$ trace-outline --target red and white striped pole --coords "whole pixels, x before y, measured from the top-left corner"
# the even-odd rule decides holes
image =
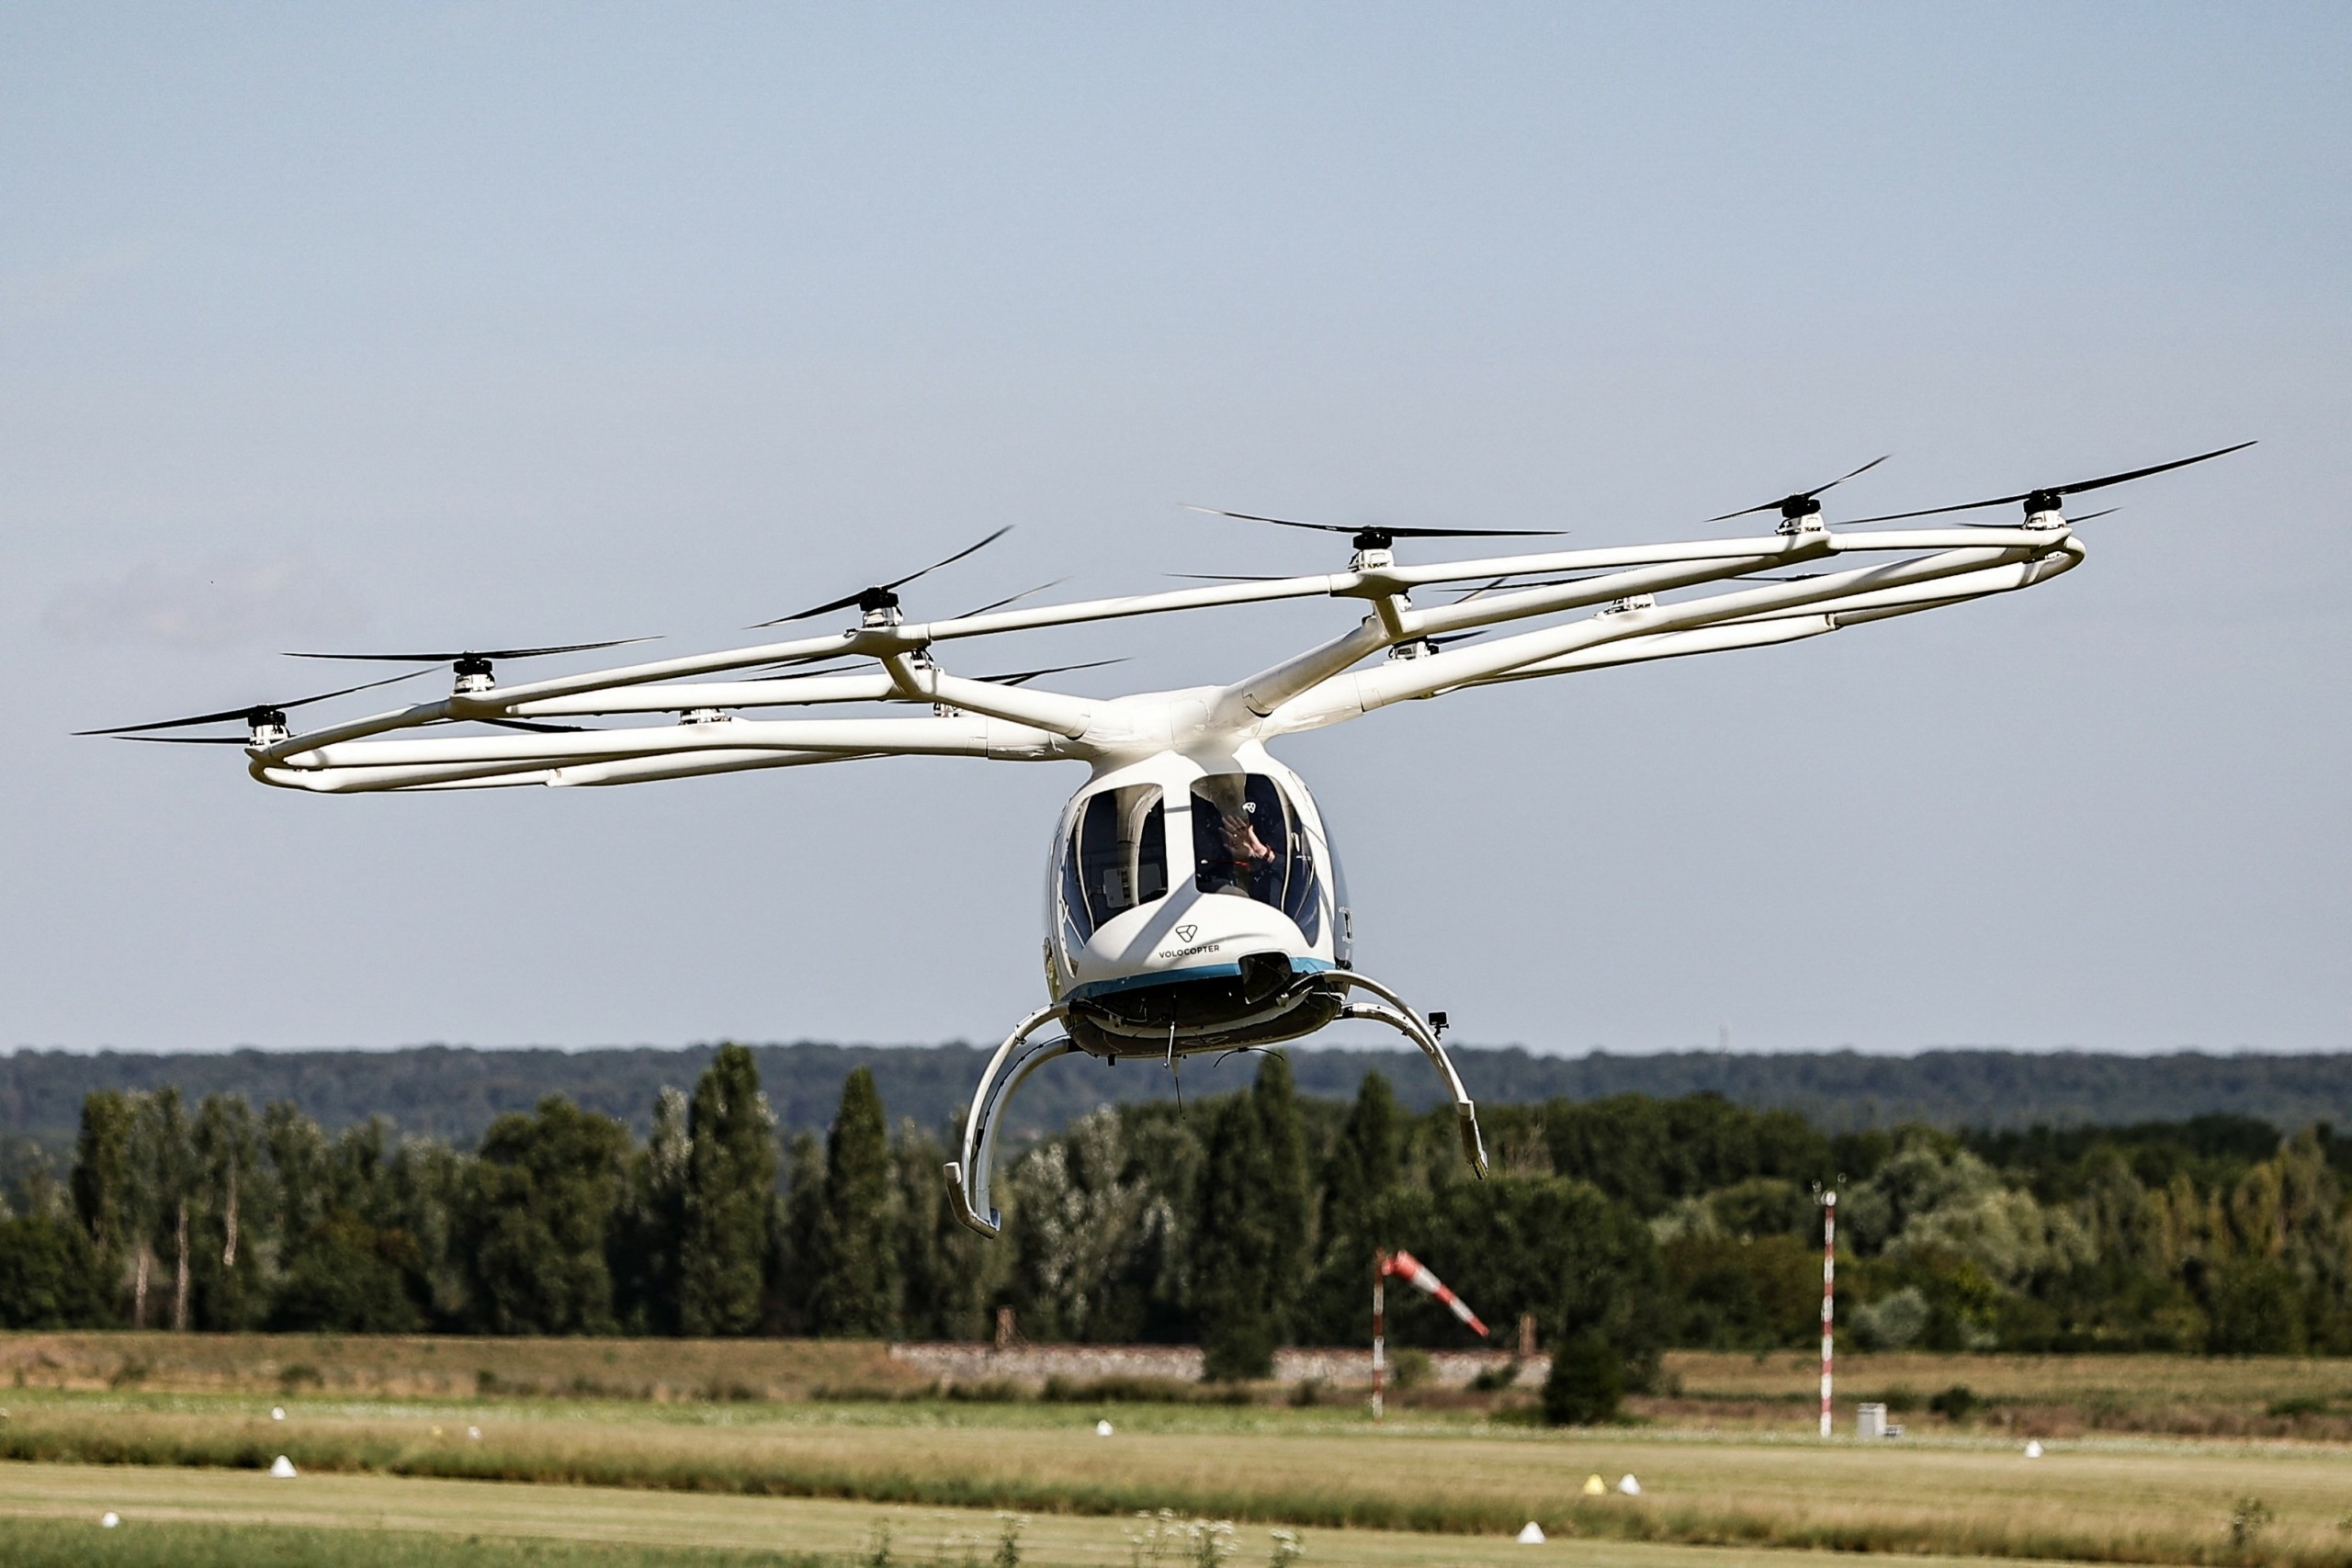
[[[1372,1394],[1372,1416],[1375,1423],[1382,1419],[1385,1365],[1385,1281],[1388,1270],[1389,1256],[1385,1250],[1376,1254],[1373,1290]]]
[[[1824,1194],[1824,1292],[1821,1311],[1821,1365],[1819,1436],[1826,1439],[1832,1436],[1833,1424],[1832,1404],[1836,1191],[1832,1190]]]

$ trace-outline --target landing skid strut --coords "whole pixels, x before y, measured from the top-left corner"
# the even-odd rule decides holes
[[[1066,1035],[1033,1041],[1038,1032],[1065,1019],[1067,1006],[1058,1002],[1027,1016],[1003,1042],[983,1072],[966,1119],[959,1160],[947,1163],[944,1170],[956,1219],[967,1228],[991,1238],[1000,1233],[1003,1217],[989,1198],[996,1134],[1013,1090],[1039,1066],[1077,1048]],[[1399,1032],[1422,1051],[1440,1073],[1453,1104],[1463,1146],[1476,1176],[1484,1180],[1489,1169],[1473,1103],[1434,1029],[1392,989],[1356,972],[1341,970],[1317,975],[1317,983],[1366,991],[1377,1000],[1346,1003],[1339,1016],[1379,1021]],[[1186,1052],[1171,1040],[1171,1056]]]

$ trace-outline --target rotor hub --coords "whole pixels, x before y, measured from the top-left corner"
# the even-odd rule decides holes
[[[900,623],[899,600],[894,590],[885,587],[869,588],[859,595],[857,602],[865,626],[895,626]]]

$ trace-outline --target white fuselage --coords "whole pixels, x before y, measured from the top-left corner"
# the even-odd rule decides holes
[[[1052,998],[1071,1008],[1074,1038],[1098,1055],[1144,1055],[1295,1037],[1329,1022],[1329,994],[1313,988],[1309,977],[1351,965],[1351,918],[1328,830],[1304,781],[1253,740],[1194,750],[1154,751],[1103,764],[1060,814],[1046,885],[1046,970]]]

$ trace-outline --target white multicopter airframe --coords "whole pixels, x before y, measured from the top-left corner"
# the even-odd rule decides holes
[[[1267,751],[1274,739],[1352,719],[1402,700],[1638,661],[1778,644],[2036,585],[2072,569],[2084,554],[2063,511],[2064,497],[2240,450],[2236,446],[2176,462],[1978,502],[1856,520],[1853,527],[2022,502],[2022,523],[1836,533],[1824,525],[1817,487],[1749,511],[1780,513],[1778,530],[1759,536],[1503,556],[1429,565],[1398,564],[1395,540],[1506,532],[1286,524],[1354,535],[1347,570],[1030,608],[1001,604],[949,620],[908,622],[896,592],[922,571],[786,619],[857,609],[859,624],[833,634],[498,686],[495,660],[616,646],[326,657],[454,665],[455,689],[442,699],[293,734],[285,710],[368,688],[91,733],[243,745],[252,776],[270,785],[327,793],[444,791],[526,784],[602,785],[906,754],[1086,763],[1091,777],[1062,812],[1048,868],[1044,952],[1049,1001],[1012,1030],[982,1075],[947,1181],[963,1224],[992,1235],[1001,1222],[988,1198],[994,1136],[1012,1090],[1041,1063],[1069,1052],[1161,1060],[1297,1039],[1343,1017],[1379,1021],[1413,1041],[1444,1077],[1469,1160],[1487,1168],[1473,1104],[1439,1039],[1444,1015],[1424,1016],[1352,964],[1353,915],[1324,823],[1303,781]],[[1234,683],[1089,699],[1028,685],[1042,671],[978,680],[948,673],[937,657],[944,645],[992,635],[1187,610],[1312,597],[1358,600],[1367,612],[1353,629]],[[755,720],[744,711],[845,704],[909,704],[918,716]],[[247,737],[166,737],[150,732],[239,720]],[[660,723],[587,728],[553,721],[628,715],[671,716]],[[1473,584],[1442,606],[1417,606],[1412,592]],[[1487,629],[1539,619],[1539,627],[1470,641]],[[499,727],[503,733],[452,732],[466,723]]]

